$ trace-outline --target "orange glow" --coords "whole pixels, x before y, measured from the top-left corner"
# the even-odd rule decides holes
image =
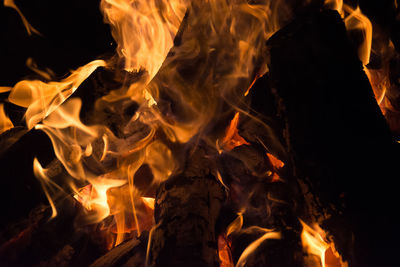
[[[48,82],[37,80],[22,80],[13,87],[0,87],[0,92],[10,92],[8,99],[11,103],[26,108],[25,119],[29,129],[35,128],[43,131],[50,137],[56,157],[68,174],[66,179],[74,198],[82,205],[84,214],[79,221],[82,225],[100,223],[107,234],[109,249],[128,238],[139,235],[144,230],[150,230],[154,222],[154,188],[181,169],[183,163],[178,161],[175,149],[197,138],[209,141],[210,137],[204,134],[213,122],[219,119],[221,108],[225,103],[236,109],[247,94],[257,78],[268,70],[264,61],[266,40],[280,28],[280,19],[288,14],[284,1],[266,1],[255,4],[245,0],[233,1],[143,0],[102,0],[100,6],[106,23],[110,24],[113,37],[117,44],[117,56],[110,61],[95,60],[79,68],[60,81],[53,81],[54,73],[48,69],[41,70],[30,57],[26,63],[29,68]],[[96,101],[93,112],[102,113],[106,107],[113,112],[124,105],[133,104],[138,107],[134,114],[119,124],[121,136],[112,131],[106,121],[95,125],[85,125],[80,118],[82,100],[70,97],[86,79],[99,67],[121,68],[137,75],[137,81],[125,83]],[[53,211],[52,217],[56,216],[57,191],[61,190],[44,167],[34,160],[34,171],[41,184]],[[238,146],[249,144],[238,132],[239,112],[236,112],[221,141],[212,136],[211,144],[218,143],[227,152]],[[264,230],[265,234],[260,240],[249,247],[241,258],[242,263],[257,245],[270,238],[277,238],[279,234]],[[12,7],[20,14],[28,33],[37,32],[26,20],[12,0],[5,0],[5,5]],[[226,236],[241,229],[244,218],[240,215],[227,229]],[[181,44],[174,46],[174,39],[181,26]],[[222,257],[229,267],[227,249],[229,242],[221,250],[227,252]],[[189,74],[182,71],[192,67],[192,63],[196,63],[195,69]],[[279,159],[272,158],[273,164],[279,166]],[[188,14],[186,23],[181,25],[184,15]],[[6,120],[1,112],[1,123]],[[218,178],[222,183],[222,176],[218,174]]]
[[[276,157],[270,153],[266,153],[267,156],[270,162],[273,167],[273,168],[272,172],[269,172],[270,175],[272,175],[272,182],[277,182],[281,180],[280,176],[277,173],[277,171],[283,167],[284,167],[285,164],[280,160]]]
[[[327,240],[326,233],[315,223],[312,228],[300,220],[303,227],[303,230],[301,234],[302,245],[304,250],[310,255],[312,255],[316,258],[312,259],[308,259],[310,265],[313,260],[315,260],[317,264],[323,267],[348,267],[348,263],[343,261],[342,261],[341,257],[337,251],[336,251],[334,243]]]
[[[14,127],[13,123],[12,122],[9,118],[5,113],[4,108],[4,106],[1,102],[0,104],[0,134]]]
[[[283,167],[284,167],[285,164],[280,160],[276,157],[270,153],[266,153],[268,157],[268,158],[275,169],[279,169]]]
[[[138,0],[134,1],[128,0],[101,0],[101,8],[104,14],[105,21],[112,26],[112,33],[114,38],[118,44],[118,54],[125,59],[125,70],[135,72],[143,69],[147,71],[149,75],[147,82],[151,80],[160,68],[166,56],[173,44],[173,39],[177,31],[186,10],[186,0],[174,0],[170,1],[164,0],[159,1],[149,0]]]
[[[142,200],[145,205],[151,209],[154,210],[155,204],[155,199],[150,197],[142,197]]]
[[[224,236],[225,235],[220,235],[218,238],[218,254],[220,262],[220,267],[234,267],[232,256],[231,254],[230,243]]]
[[[342,15],[343,13],[343,0],[325,0],[324,5],[325,3],[325,6],[331,9],[336,10]]]
[[[344,5],[343,7],[345,11],[350,14],[344,19],[347,31],[355,29],[361,30],[363,34],[364,39],[362,44],[359,48],[359,57],[363,64],[366,65],[369,63],[371,51],[372,41],[372,25],[370,21],[361,11],[358,6],[355,10],[348,6],[349,5]]]
[[[225,135],[221,143],[221,146],[224,150],[229,151],[238,146],[245,145],[250,145],[244,138],[240,136],[237,128],[239,120],[239,112],[236,112],[233,119],[231,120],[230,124],[226,130]]]

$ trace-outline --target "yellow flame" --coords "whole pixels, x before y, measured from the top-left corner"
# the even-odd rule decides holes
[[[151,209],[154,210],[155,204],[155,198],[147,197],[142,197],[143,203]]]
[[[166,1],[144,0],[138,0],[134,1],[128,0],[101,0],[101,8],[104,14],[105,21],[111,25],[113,36],[118,44],[118,53],[125,62],[125,69],[129,71],[138,71],[142,69],[146,70],[149,74],[148,81],[152,79],[160,67],[173,44],[173,39],[177,31],[186,9],[185,1],[181,0]]]
[[[0,134],[14,127],[13,123],[12,122],[9,117],[5,114],[4,108],[4,104],[0,103]]]
[[[10,102],[19,106],[27,108],[26,114],[25,115],[28,128],[30,129],[46,117],[60,106],[80,85],[89,75],[99,67],[107,64],[102,60],[95,60],[82,67],[78,68],[77,70],[72,72],[70,76],[59,82],[51,82],[47,83],[37,80],[30,81],[26,80],[18,82],[12,89],[8,99]]]
[[[50,218],[51,219],[57,216],[57,211],[53,200],[50,193],[49,192],[50,187],[52,186],[56,186],[56,185],[52,183],[48,176],[46,174],[46,169],[43,168],[37,159],[38,158],[34,158],[33,167],[34,173],[35,175],[38,179],[49,202],[50,206],[52,210],[52,214]]]
[[[326,233],[316,224],[311,227],[305,223],[301,219],[300,221],[302,225],[303,229],[301,235],[302,244],[304,249],[307,253],[311,255],[315,255],[319,260],[321,267],[332,267],[337,266],[344,267],[348,267],[348,263],[342,261],[341,257],[338,252],[336,252],[334,243],[327,241]],[[334,257],[329,264],[326,258],[327,252],[331,252]]]
[[[135,231],[139,236],[142,229],[150,229],[153,222],[149,209],[152,201],[143,197],[142,192],[135,186],[138,175],[149,176],[148,186],[155,186],[169,177],[181,167],[171,149],[196,138],[203,138],[212,121],[219,118],[222,106],[238,107],[256,77],[266,72],[265,53],[265,42],[280,26],[280,19],[285,10],[283,1],[266,1],[256,4],[241,0],[231,2],[215,0],[201,1],[173,0],[101,0],[101,6],[106,22],[110,24],[113,36],[118,45],[117,52],[126,71],[136,72],[137,81],[125,83],[119,88],[110,92],[96,102],[94,112],[103,112],[105,106],[117,110],[123,103],[138,104],[136,112],[131,118],[121,122],[122,137],[115,136],[105,123],[98,125],[85,125],[78,119],[82,103],[79,99],[67,99],[97,67],[106,66],[111,69],[120,66],[113,61],[96,60],[76,70],[68,77],[59,82],[21,81],[10,90],[9,101],[17,105],[27,108],[25,116],[28,127],[43,130],[51,140],[56,156],[70,176],[70,185],[76,198],[85,208],[86,215],[85,223],[99,222],[108,216],[113,216],[113,224],[108,227],[114,236],[111,246],[122,243],[127,233]],[[227,132],[224,144],[231,147],[248,143],[238,134],[237,127],[240,113],[236,113]],[[26,64],[34,71],[49,81],[53,75],[49,70],[41,71],[30,58]],[[239,216],[227,231],[236,231],[241,227],[243,218]],[[52,180],[45,176],[39,164],[35,163],[37,175],[46,183]],[[186,12],[186,19],[182,25],[179,44],[173,47],[173,42]],[[267,232],[258,242],[271,238],[276,238],[279,234]],[[137,174],[142,165],[149,166],[148,174]],[[44,187],[46,194],[51,202],[51,191]],[[256,243],[245,251],[248,255]],[[216,143],[216,136],[210,143]]]

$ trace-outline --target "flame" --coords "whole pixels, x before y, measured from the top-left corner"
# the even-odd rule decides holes
[[[99,67],[107,64],[102,60],[95,60],[80,68],[73,72],[70,76],[59,82],[51,82],[47,83],[37,80],[30,81],[26,80],[18,82],[12,89],[8,98],[10,102],[22,107],[27,108],[25,115],[28,128],[31,129],[38,123],[59,107],[80,85],[89,75]]]
[[[57,158],[69,175],[68,180],[73,197],[84,207],[84,217],[79,221],[84,224],[102,223],[107,232],[113,236],[109,244],[110,248],[121,243],[124,239],[150,229],[153,223],[154,199],[144,191],[164,181],[179,170],[183,163],[177,161],[174,149],[199,138],[216,143],[218,139],[211,134],[214,122],[218,120],[223,109],[237,110],[255,79],[267,71],[265,56],[265,42],[280,26],[283,14],[287,14],[283,1],[261,1],[254,4],[244,0],[230,2],[214,0],[202,1],[172,0],[102,0],[100,5],[106,22],[110,24],[113,36],[117,44],[118,60],[95,60],[75,70],[66,78],[60,81],[22,80],[11,89],[7,87],[0,88],[3,92],[11,91],[7,100],[26,109],[25,117],[28,128],[41,129],[49,136]],[[120,88],[110,91],[95,103],[94,113],[103,116],[106,110],[120,114],[123,107],[134,104],[138,106],[134,115],[115,126],[121,134],[117,136],[107,121],[95,120],[93,125],[86,125],[80,120],[81,100],[70,97],[78,88],[98,67],[119,68],[121,62],[127,74],[138,78],[130,82],[126,78]],[[60,190],[44,168],[35,159],[34,169],[53,210],[53,217],[57,215],[55,189]],[[236,112],[220,143],[222,148],[228,151],[239,145],[250,144],[238,134],[239,112]],[[280,234],[267,231],[260,239],[250,246],[241,257],[242,263],[262,241],[271,238],[278,238]],[[28,67],[46,80],[50,80],[55,75],[49,70],[40,70],[32,59],[27,59]],[[241,227],[243,218],[227,228],[227,236]],[[141,179],[147,181],[143,188],[137,185]],[[181,31],[174,47],[174,40],[181,26]],[[140,172],[147,165],[148,173]]]
[[[230,124],[226,130],[226,132],[224,138],[222,139],[221,146],[224,150],[229,151],[238,146],[245,145],[251,145],[241,136],[240,136],[237,128],[239,120],[239,112],[236,112],[233,119],[231,120]]]
[[[337,251],[336,251],[334,243],[327,240],[326,233],[315,223],[312,228],[306,224],[301,220],[300,221],[303,227],[301,235],[302,244],[304,249],[308,254],[316,256],[318,260],[318,266],[327,267],[348,267],[348,263],[343,261],[342,261],[341,257]]]
[[[41,35],[39,31],[36,30],[28,21],[20,10],[16,5],[14,2],[14,0],[4,0],[3,5],[4,3],[4,6],[12,8],[17,11],[25,27],[28,34],[28,35],[32,35],[32,33],[34,33],[40,35]]]
[[[4,104],[0,103],[0,134],[14,127],[13,123],[12,122],[9,117],[5,114],[4,108]]]
[[[143,203],[148,207],[153,210],[154,210],[155,204],[155,198],[147,197],[142,197]]]
[[[53,200],[49,191],[54,187],[58,187],[56,184],[52,183],[47,174],[47,170],[43,168],[37,159],[38,158],[34,158],[33,167],[34,173],[35,175],[39,180],[45,194],[49,202],[52,212],[50,219],[54,218],[57,216],[57,212],[54,201]]]
[[[218,238],[218,254],[220,262],[220,267],[232,267],[236,266],[234,265],[231,253],[231,250],[230,245],[231,247],[230,241],[225,238],[224,235],[220,235]]]
[[[265,232],[260,238],[259,238],[251,243],[242,253],[236,265],[238,267],[240,267],[245,266],[248,258],[257,248],[267,240],[274,239],[281,239],[281,235],[279,232],[275,232],[269,229],[258,227],[256,228]]]
[[[134,1],[128,0],[101,0],[101,6],[105,21],[111,25],[113,37],[118,42],[118,54],[125,60],[125,69],[132,72],[144,69],[149,73],[148,82],[152,79],[161,66],[173,44],[173,39],[177,31],[186,10],[186,1],[182,0],[175,0],[171,1],[139,0]]]
[[[358,50],[359,57],[363,64],[366,65],[369,63],[371,51],[372,41],[372,25],[370,21],[361,11],[358,6],[355,10],[347,5],[343,6],[344,11],[348,12],[349,14],[344,20],[346,27],[348,31],[356,29],[361,31],[363,35],[363,41]]]
[[[338,14],[343,14],[343,0],[325,0],[324,5],[329,8],[333,10],[336,10],[340,13]]]

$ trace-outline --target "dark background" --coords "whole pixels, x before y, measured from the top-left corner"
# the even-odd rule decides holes
[[[57,80],[67,76],[69,72],[93,60],[110,57],[115,52],[115,44],[112,38],[109,25],[104,23],[99,7],[100,0],[90,0],[54,1],[48,0],[20,1],[15,2],[32,26],[40,32],[41,36],[34,34],[29,36],[18,13],[12,8],[4,7],[2,1],[0,5],[0,86],[12,86],[20,80],[39,78],[35,73],[26,66],[26,61],[30,56],[38,65],[39,69],[51,69],[55,74]],[[5,143],[0,142],[0,202],[1,212],[0,229],[9,228],[13,223],[28,217],[31,210],[41,204],[48,204],[39,183],[33,175],[33,158],[37,157],[44,167],[55,157],[49,140],[43,132],[33,130],[23,135],[21,139],[12,146],[4,151]],[[5,102],[7,114],[13,119],[14,125],[24,125],[23,116],[24,110],[6,102],[7,92],[0,95],[1,102]],[[9,142],[3,134],[2,141]],[[20,131],[24,131],[21,126]]]

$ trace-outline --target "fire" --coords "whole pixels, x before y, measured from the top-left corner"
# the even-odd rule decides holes
[[[310,258],[307,262],[310,266],[333,267],[348,267],[348,263],[343,261],[342,261],[341,257],[337,251],[336,251],[334,243],[327,240],[326,234],[316,223],[311,227],[306,224],[301,220],[300,221],[303,227],[301,237],[303,248],[309,255],[313,255],[316,257],[316,261]]]
[[[274,239],[281,239],[281,233],[277,232],[272,231],[274,230],[257,227],[255,227],[259,230],[263,231],[264,233],[261,237],[251,243],[242,253],[236,265],[238,267],[246,266],[246,263],[249,256],[258,248],[261,244],[267,240]]]
[[[13,123],[12,122],[9,117],[5,114],[4,108],[4,104],[0,103],[0,134],[14,127]]]
[[[28,128],[32,128],[59,107],[65,100],[69,98],[72,94],[89,75],[99,67],[107,64],[102,60],[95,60],[80,68],[73,72],[70,76],[59,82],[53,82],[45,83],[39,80],[30,81],[26,80],[18,82],[11,90],[8,100],[12,103],[27,109],[25,115]]]
[[[230,124],[226,130],[226,132],[224,138],[222,139],[221,146],[224,150],[229,151],[238,146],[245,145],[250,145],[243,137],[239,135],[238,128],[237,130],[239,119],[239,112],[236,112],[233,119],[231,120]],[[218,143],[217,146],[219,145]]]
[[[372,47],[374,42],[373,35],[373,27],[371,22],[368,17],[364,15],[359,7],[354,8],[347,4],[343,4],[343,0],[326,0],[325,5],[330,8],[338,11],[342,15],[347,31],[358,31],[362,33],[362,41],[358,48],[358,54],[360,59],[364,66],[364,70],[371,84],[377,102],[380,107],[383,114],[385,114],[387,109],[391,109],[390,102],[387,100],[386,95],[390,87],[388,62],[392,55],[394,50],[393,45],[390,40],[387,48],[373,51]],[[381,58],[384,63],[382,67],[378,69],[368,67],[372,51]]]
[[[161,1],[157,1],[139,0],[135,1],[127,0],[101,0],[101,6],[105,21],[111,25],[113,36],[118,44],[118,55],[125,60],[125,69],[128,71],[138,71],[143,69],[147,71],[148,75],[147,82],[151,80],[160,68],[166,56],[173,44],[173,39],[177,31],[185,13],[187,4],[185,0]]]
[[[371,53],[372,37],[372,25],[369,19],[364,15],[362,13],[358,6],[354,11],[349,5],[344,5],[343,8],[345,12],[350,13],[344,20],[346,27],[348,31],[356,29],[357,30],[361,30],[364,38],[362,43],[359,47],[358,51],[360,59],[365,66],[369,63]]]
[[[4,0],[3,5],[4,3],[4,6],[12,8],[17,11],[25,27],[28,34],[31,35],[34,33],[40,35],[40,32],[35,29],[28,21],[20,10],[14,2],[14,0]]]
[[[113,238],[109,248],[122,243],[125,239],[152,228],[155,203],[154,193],[148,193],[150,188],[159,184],[178,172],[182,166],[177,159],[176,148],[202,139],[214,144],[219,151],[229,151],[241,145],[251,145],[239,133],[238,127],[240,113],[236,112],[222,138],[213,137],[215,124],[228,105],[231,110],[238,110],[256,79],[267,71],[267,65],[263,62],[265,41],[280,28],[280,22],[286,11],[283,1],[257,1],[256,5],[244,0],[230,1],[146,0],[102,0],[100,5],[106,23],[110,25],[113,36],[118,45],[117,50],[118,57],[111,60],[95,60],[75,70],[66,78],[60,81],[22,80],[12,87],[0,87],[0,94],[10,91],[8,99],[11,103],[26,108],[25,116],[27,127],[42,130],[50,137],[57,159],[67,172],[72,195],[82,206],[85,214],[81,224],[99,223],[110,217],[112,222],[105,226]],[[118,110],[134,105],[138,108],[131,117],[117,123],[118,134],[112,131],[109,122],[96,120],[92,123],[83,123],[80,118],[82,100],[70,97],[96,69],[102,67],[110,69],[117,68],[120,62],[127,73],[138,76],[134,82],[124,84],[97,100],[94,112],[99,116],[104,115],[106,106],[111,112],[124,113]],[[326,0],[326,5],[338,10],[343,15],[347,30],[360,29],[364,35],[364,41],[359,50],[359,56],[364,65],[368,64],[371,52],[372,34],[372,24],[361,12],[359,8],[353,9],[338,0]],[[318,256],[323,267],[348,266],[337,256],[332,264],[327,262],[327,255],[337,255],[332,242],[328,242],[322,229],[317,226],[310,227],[303,223],[302,243],[309,254]],[[53,211],[51,219],[57,215],[55,191],[63,190],[52,179],[45,168],[35,158],[33,167]],[[239,215],[218,240],[221,266],[234,266],[230,250],[229,236],[243,227],[243,215]],[[244,266],[249,256],[267,239],[281,239],[281,234],[265,228],[257,227],[263,234],[244,250],[236,266]],[[281,180],[275,172],[284,167],[284,163],[271,153],[266,153],[274,172],[272,181]],[[12,0],[5,0],[4,5],[15,9],[19,14],[29,34],[40,33],[31,26]],[[14,126],[6,115],[3,104],[0,104],[0,134]],[[53,75],[49,72],[39,70],[31,58],[26,63],[33,71],[47,80],[51,80]],[[372,84],[377,84],[377,74],[367,70]],[[381,104],[386,91],[384,87],[376,98]],[[174,46],[174,38],[178,35],[181,44]]]

